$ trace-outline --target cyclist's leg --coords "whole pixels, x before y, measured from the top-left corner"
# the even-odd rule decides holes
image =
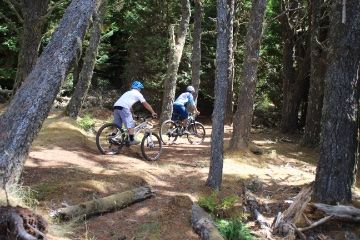
[[[140,142],[135,142],[134,135],[134,131],[135,123],[130,110],[131,109],[123,108],[120,113],[123,123],[124,121],[125,126],[128,130],[129,136],[130,144],[136,144]]]
[[[121,128],[122,128],[122,124],[123,122],[121,116],[121,110],[117,109],[114,109],[113,116],[114,116],[114,120],[113,122]]]

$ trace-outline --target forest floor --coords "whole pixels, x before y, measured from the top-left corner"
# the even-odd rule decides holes
[[[192,202],[196,201],[202,196],[207,196],[212,193],[205,185],[209,169],[211,124],[205,121],[207,136],[203,145],[190,145],[185,138],[179,140],[177,144],[164,147],[160,160],[155,162],[146,161],[142,159],[139,146],[124,148],[121,154],[113,156],[100,155],[96,147],[94,134],[85,132],[76,126],[76,122],[56,112],[50,114],[37,138],[32,145],[23,176],[23,185],[32,188],[37,212],[51,222],[48,216],[50,211],[61,207],[65,203],[71,205],[131,189],[138,186],[149,185],[156,191],[155,196],[120,210],[90,218],[80,223],[51,223],[49,239],[118,239],[173,239],[200,239],[193,231],[190,223]],[[316,167],[315,163],[318,157],[317,150],[300,147],[298,136],[286,136],[272,129],[253,129],[252,143],[264,150],[262,155],[256,155],[250,152],[225,152],[222,189],[220,195],[224,196],[237,195],[242,196],[243,185],[255,193],[267,208],[266,216],[274,217],[278,211],[284,211],[288,204],[304,185],[314,180]],[[346,239],[338,228],[324,226],[317,236],[330,237],[322,239]],[[93,117],[99,119],[96,130],[102,122],[112,116],[110,111],[95,109],[91,111]],[[232,129],[226,125],[224,142],[227,147]],[[256,232],[254,224],[249,223],[249,227]],[[357,188],[354,196],[359,196]],[[355,231],[358,238],[360,233]]]

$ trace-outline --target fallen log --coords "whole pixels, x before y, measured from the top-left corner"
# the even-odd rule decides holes
[[[262,230],[262,234],[265,235],[267,239],[271,239],[272,235],[270,225],[267,221],[265,217],[260,213],[260,207],[255,195],[249,190],[245,187],[244,188],[244,198],[246,206],[250,208],[249,209],[252,214],[252,216],[256,221],[259,225]]]
[[[319,203],[313,203],[312,206],[328,215],[332,216],[335,219],[345,221],[356,222],[360,222],[360,209],[352,206],[338,205],[330,205]]]
[[[19,207],[12,207],[8,206],[6,207],[0,207],[0,239],[13,240],[28,240],[45,239],[46,225],[47,225],[44,219],[40,216],[33,213],[29,210],[25,208]]]
[[[196,204],[193,204],[192,209],[192,218],[191,220],[192,226],[196,233],[200,235],[201,239],[206,240],[224,240],[224,239],[218,230],[211,218],[211,217],[206,211]]]
[[[68,220],[75,217],[83,217],[87,218],[91,216],[97,215],[126,207],[131,204],[137,202],[144,200],[153,196],[153,190],[148,186],[144,186],[146,187],[141,187],[131,190],[111,195],[106,197],[84,202],[80,204],[66,207],[56,210],[51,212],[50,216],[54,218],[58,218],[62,220]]]

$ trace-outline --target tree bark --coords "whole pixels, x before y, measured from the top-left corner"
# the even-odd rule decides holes
[[[190,4],[189,0],[182,0],[182,14],[180,23],[177,32],[177,36],[174,36],[174,26],[170,26],[170,45],[169,62],[164,84],[164,90],[162,106],[162,111],[160,119],[160,122],[170,119],[172,114],[172,107],[175,97],[177,74],[184,47],[189,25],[191,11],[190,10]]]
[[[260,51],[260,47],[262,36],[262,30],[263,22],[266,6],[266,0],[253,0],[249,23],[247,32],[246,41],[245,56],[242,74],[241,73],[242,84],[239,91],[238,107],[234,117],[233,132],[230,144],[230,148],[233,149],[245,148],[248,146],[250,139],[250,132],[253,113],[253,109],[256,87],[258,62]]]
[[[99,44],[100,44],[101,30],[102,21],[105,14],[107,4],[105,0],[103,0],[100,7],[98,12],[94,14],[94,21],[91,34],[90,36],[89,45],[86,51],[84,58],[84,62],[79,77],[79,81],[77,82],[75,90],[70,101],[68,105],[68,113],[70,117],[76,119],[81,109],[82,105],[86,98],[88,90],[90,86],[94,68],[96,62],[96,58]]]
[[[230,60],[233,48],[233,27],[234,5],[234,0],[217,0],[217,37],[216,60],[215,87],[215,97],[214,108],[212,116],[211,154],[209,174],[208,173],[207,185],[216,190],[220,189],[222,180],[223,162],[223,154],[224,148],[223,144],[225,111],[226,105],[226,95],[228,86],[228,82],[231,72],[231,67]]]
[[[337,2],[332,3],[330,17],[328,66],[325,77],[324,102],[323,101],[321,138],[320,147],[320,158],[318,162],[314,189],[313,200],[331,204],[338,203],[346,203],[351,201],[351,188],[354,182],[356,164],[358,153],[357,130],[358,98],[358,92],[357,87],[360,56],[360,2],[357,0],[347,0],[345,6]]]
[[[311,63],[310,84],[307,109],[305,130],[303,140],[303,145],[310,147],[315,147],[319,144],[321,127],[321,113],[323,100],[324,84],[324,80],[326,68],[326,54],[325,49],[321,46],[326,39],[327,35],[326,27],[322,18],[324,18],[324,12],[322,9],[323,0],[311,0],[311,41],[310,45],[311,51]]]
[[[197,103],[198,94],[200,83],[201,58],[201,41],[202,25],[203,9],[202,4],[202,0],[195,0],[194,21],[193,43],[192,62],[192,85],[195,89],[195,91],[194,98]]]
[[[20,5],[23,18],[23,29],[20,42],[21,42],[16,75],[14,84],[13,89],[13,96],[25,79],[34,67],[38,58],[38,54],[46,20],[44,17],[46,15],[49,3],[49,0],[22,0]]]
[[[90,18],[93,12],[96,7],[95,0],[73,0],[67,9],[56,31],[53,35],[48,45],[43,52],[38,60],[34,69],[26,79],[22,86],[17,92],[5,112],[0,117],[0,183],[14,183],[18,181],[31,144],[39,131],[43,122],[47,116],[54,100],[68,71],[77,55]]]

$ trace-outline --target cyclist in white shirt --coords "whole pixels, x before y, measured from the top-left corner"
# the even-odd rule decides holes
[[[123,122],[128,130],[129,134],[130,145],[138,144],[139,142],[134,139],[134,131],[135,123],[132,116],[131,109],[136,102],[140,101],[145,108],[150,112],[155,119],[157,115],[149,103],[148,104],[140,91],[144,88],[143,84],[138,81],[134,81],[131,86],[131,90],[126,92],[115,102],[114,107],[114,123],[118,125],[121,129]]]

